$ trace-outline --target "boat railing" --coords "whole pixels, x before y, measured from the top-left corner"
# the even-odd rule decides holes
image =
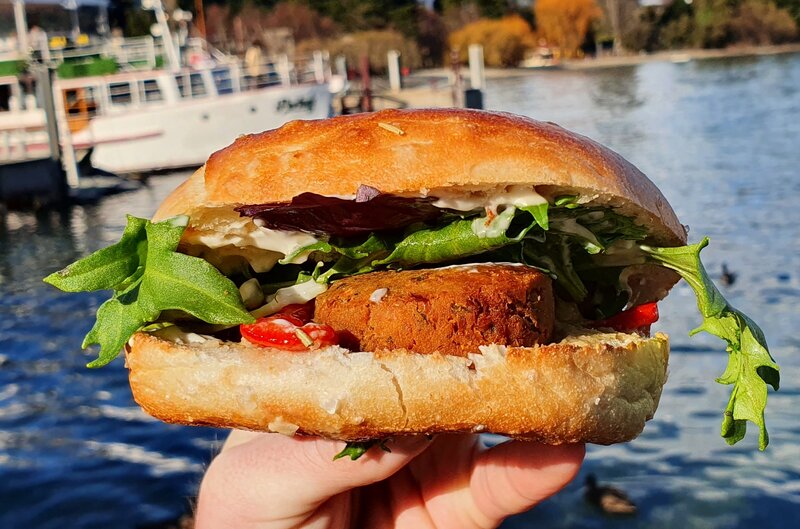
[[[328,52],[316,51],[312,54],[304,56],[297,56],[292,60],[286,55],[271,56],[255,64],[248,64],[243,61],[221,66],[217,69],[221,73],[214,73],[215,79],[239,78],[239,90],[249,90],[281,85],[288,86],[299,84],[320,84],[329,81],[331,74]],[[238,91],[235,83],[228,81],[230,85],[234,87],[234,91]]]
[[[49,49],[50,57],[57,62],[68,60],[88,59],[99,56],[114,58],[117,63],[124,69],[147,68],[156,68],[158,64],[158,58],[164,56],[164,46],[163,39],[149,36],[113,39],[78,47]]]
[[[34,116],[38,111],[31,111],[30,123],[10,123],[0,120],[0,163],[18,162],[39,159],[50,155],[46,128],[43,123],[43,112],[39,112],[42,116]]]

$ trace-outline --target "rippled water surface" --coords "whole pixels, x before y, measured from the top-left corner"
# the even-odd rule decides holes
[[[542,71],[525,78],[490,82],[486,106],[553,121],[606,143],[639,166],[662,189],[695,240],[709,234],[713,244],[703,252],[707,268],[717,275],[724,261],[738,276],[733,286],[722,289],[730,301],[759,321],[782,368],[782,390],[770,396],[768,419],[772,443],[766,453],[757,452],[755,435],[731,449],[717,433],[728,390],[712,381],[723,371],[727,356],[717,339],[706,335],[686,336],[699,322],[690,289],[681,283],[662,305],[659,329],[672,335],[673,349],[669,379],[657,415],[639,439],[626,445],[589,448],[587,462],[579,478],[559,496],[506,523],[506,527],[630,527],[681,528],[788,527],[800,514],[800,340],[797,336],[800,295],[800,119],[800,54],[765,58],[646,64],[634,67],[589,71]],[[84,369],[87,358],[78,346],[104,296],[91,294],[65,295],[40,283],[41,277],[88,253],[116,240],[124,227],[124,212],[146,217],[187,174],[154,177],[149,188],[59,213],[11,213],[0,221],[0,528],[132,528],[181,514],[222,431],[164,425],[147,417],[132,401],[121,361],[97,372]],[[589,471],[626,490],[641,508],[638,517],[619,520],[604,519],[583,503],[581,481]]]

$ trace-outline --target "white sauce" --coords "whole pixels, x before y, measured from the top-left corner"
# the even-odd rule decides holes
[[[500,265],[505,266],[519,266],[524,267],[529,266],[523,263],[515,262],[480,262],[478,263],[469,263],[450,265],[437,267],[433,270],[439,270],[455,268],[468,268],[467,272],[479,272],[475,267]]]
[[[327,290],[328,285],[311,280],[299,284],[280,289],[274,294],[268,298],[269,300],[265,305],[251,312],[251,315],[257,318],[268,316],[277,312],[284,307],[291,304],[303,304],[313,299]]]
[[[536,205],[546,203],[546,199],[539,194],[531,186],[510,185],[505,188],[495,192],[472,192],[445,190],[433,190],[428,192],[439,199],[433,203],[434,206],[459,211],[469,211],[481,208],[508,205],[519,207]]]
[[[504,234],[513,220],[516,208],[512,206],[506,209],[501,213],[497,215],[487,224],[487,217],[482,217],[476,218],[471,225],[472,232],[480,238],[491,238],[498,237]]]
[[[301,247],[315,243],[319,240],[314,236],[305,232],[285,230],[275,230],[263,227],[263,222],[242,217],[233,219],[226,223],[224,232],[206,232],[187,234],[186,242],[208,248],[203,253],[207,255],[217,256],[220,260],[225,257],[234,256],[240,256],[246,259],[257,272],[266,272],[273,268],[279,259],[294,252]],[[304,254],[292,261],[297,264],[304,262],[309,254]]]
[[[386,294],[389,290],[386,288],[379,288],[372,292],[369,299],[371,303],[380,303],[382,299]]]
[[[184,331],[176,325],[170,325],[151,333],[154,335],[162,339],[179,344],[184,344],[188,345],[193,344],[201,344],[212,340],[216,341],[215,337]]]
[[[242,221],[229,224],[224,232],[205,233],[197,236],[196,241],[210,248],[218,248],[229,245],[240,247],[252,247],[277,252],[287,256],[300,247],[317,242],[317,238],[310,234],[298,231],[278,230],[262,227],[255,229],[247,229],[248,219],[242,219]]]

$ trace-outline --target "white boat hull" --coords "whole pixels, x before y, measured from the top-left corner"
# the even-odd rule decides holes
[[[331,96],[325,84],[286,87],[282,86],[227,95],[220,97],[182,101],[168,105],[158,105],[119,114],[108,114],[95,117],[86,129],[73,135],[72,141],[76,148],[93,147],[91,159],[93,167],[115,173],[132,173],[202,165],[212,153],[232,143],[239,135],[258,132],[279,127],[288,121],[299,119],[320,119],[330,116]]]

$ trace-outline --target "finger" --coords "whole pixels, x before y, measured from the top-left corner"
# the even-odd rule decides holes
[[[306,516],[329,498],[345,491],[386,479],[410,461],[430,443],[424,438],[403,438],[388,442],[390,454],[375,447],[355,462],[345,458],[334,461],[332,457],[344,448],[344,443],[316,438],[289,437],[278,434],[266,434],[234,433],[230,442],[211,464],[201,485],[198,503],[198,519],[204,521],[202,527],[236,527],[230,517],[248,522],[239,524],[244,527],[278,519],[289,520]]]
[[[577,474],[585,454],[585,448],[583,444],[554,446],[518,441],[510,441],[484,451],[477,455],[470,479],[470,494],[474,508],[474,519],[479,527],[495,527],[507,517],[524,511],[556,493],[569,483]]]
[[[232,430],[228,437],[224,443],[221,451],[229,450],[234,447],[245,443],[262,435],[264,433],[241,430]]]

